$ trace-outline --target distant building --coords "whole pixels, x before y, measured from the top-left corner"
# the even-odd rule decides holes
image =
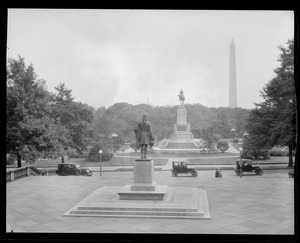
[[[236,78],[236,63],[235,44],[232,38],[230,45],[230,51],[229,70],[229,107],[232,108],[236,108],[237,106],[237,97]]]

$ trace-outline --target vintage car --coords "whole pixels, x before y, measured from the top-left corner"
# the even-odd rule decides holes
[[[189,163],[186,161],[173,161],[172,164],[172,176],[174,177],[179,175],[177,174],[191,174],[193,178],[194,177],[197,177],[197,171],[193,168],[188,168],[187,164]]]
[[[246,172],[250,172],[254,171],[256,175],[262,175],[263,173],[263,169],[262,169],[258,166],[260,165],[254,166],[253,167],[252,160],[248,159],[238,159],[236,160],[236,164],[235,173],[238,175],[242,175],[240,174]]]
[[[66,163],[60,163],[62,164],[58,164],[58,169],[56,172],[57,174],[61,176],[72,175],[77,175],[90,176],[94,173],[92,171],[87,168],[80,167],[78,164]]]

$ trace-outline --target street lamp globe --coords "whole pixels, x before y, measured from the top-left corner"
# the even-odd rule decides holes
[[[102,159],[102,152],[104,151],[100,150],[99,149],[100,161],[100,176],[102,176],[102,167],[101,163]]]

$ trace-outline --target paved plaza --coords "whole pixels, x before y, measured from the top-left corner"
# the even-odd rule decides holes
[[[241,178],[231,170],[222,171],[223,178],[215,178],[214,170],[198,171],[198,177],[194,178],[187,176],[172,177],[170,171],[155,171],[154,178],[157,184],[166,185],[173,187],[196,187],[207,191],[211,219],[176,219],[142,218],[80,217],[62,217],[64,213],[100,187],[109,186],[121,186],[133,183],[133,171],[125,171],[103,172],[101,177],[98,171],[90,177],[76,176],[32,176],[12,182],[7,184],[7,198],[6,213],[7,231],[21,232],[62,233],[155,233],[204,234],[272,234],[289,235],[294,234],[294,180],[288,177],[288,169],[281,170],[265,170],[263,176],[245,175]]]

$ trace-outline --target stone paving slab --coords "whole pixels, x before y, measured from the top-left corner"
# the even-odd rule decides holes
[[[241,178],[232,171],[223,171],[223,178],[214,178],[214,171],[198,171],[198,177],[194,178],[189,176],[173,177],[169,171],[154,172],[154,178],[157,183],[174,187],[196,187],[207,191],[211,219],[203,221],[191,219],[115,218],[63,217],[62,214],[93,192],[103,186],[122,186],[133,182],[133,172],[107,172],[100,175],[95,172],[92,177],[70,176],[63,177],[57,176],[32,176],[7,184],[6,205],[6,215],[7,229],[16,232],[26,232],[99,233],[155,233],[220,234],[279,234],[290,235],[294,234],[294,179],[288,177],[286,170],[278,171],[267,170],[262,176],[245,176]]]

